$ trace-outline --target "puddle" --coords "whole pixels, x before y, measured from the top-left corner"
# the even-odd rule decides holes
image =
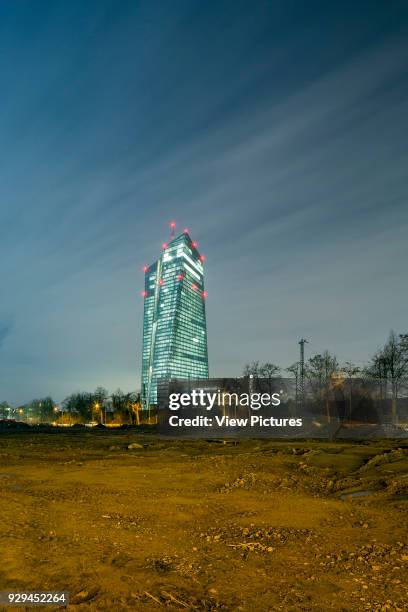
[[[362,497],[366,497],[374,494],[375,491],[371,490],[364,490],[360,491],[357,491],[348,493],[341,495],[341,499],[344,500],[349,500]]]

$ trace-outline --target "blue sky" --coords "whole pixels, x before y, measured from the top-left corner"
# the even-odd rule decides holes
[[[174,218],[182,229],[187,226],[205,254],[210,375],[239,375],[245,362],[256,359],[288,365],[297,359],[299,337],[309,338],[308,355],[329,348],[341,359],[366,360],[385,339],[390,329],[407,333],[408,171],[408,10],[406,2],[178,1],[13,1],[0,2],[0,399],[19,403],[50,393],[58,402],[74,390],[94,389],[97,385],[128,390],[139,388],[143,298],[143,264],[155,260],[168,233],[167,222]]]

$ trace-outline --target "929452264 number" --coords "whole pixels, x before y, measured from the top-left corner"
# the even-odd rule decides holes
[[[11,606],[16,605],[51,605],[53,604],[68,605],[69,601],[69,595],[65,592],[17,592],[9,591],[7,592],[0,592],[0,604],[11,605]]]

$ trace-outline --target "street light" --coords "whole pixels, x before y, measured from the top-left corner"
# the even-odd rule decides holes
[[[100,421],[102,425],[102,410],[100,410],[100,405],[98,402],[95,402],[94,407],[98,412],[100,411]]]

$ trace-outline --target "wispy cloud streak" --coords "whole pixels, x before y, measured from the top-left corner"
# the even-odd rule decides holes
[[[285,4],[255,3],[250,12],[246,2],[225,3],[196,12],[181,3],[157,11],[151,3],[100,3],[92,16],[80,2],[37,13],[31,17],[3,14],[4,53],[0,58],[3,97],[0,101],[0,303],[5,312],[13,314],[13,333],[5,326],[0,362],[1,390],[13,401],[50,391],[58,400],[74,388],[97,386],[137,388],[140,357],[142,303],[139,297],[142,264],[156,257],[170,217],[191,228],[208,256],[207,275],[211,371],[220,375],[237,375],[247,359],[267,359],[283,363],[295,360],[298,335],[308,335],[347,358],[363,359],[376,348],[390,327],[403,330],[408,291],[403,281],[407,256],[407,165],[408,48],[405,15],[372,11],[369,17],[353,8],[347,37],[337,26],[342,15],[325,4],[295,21]]]

